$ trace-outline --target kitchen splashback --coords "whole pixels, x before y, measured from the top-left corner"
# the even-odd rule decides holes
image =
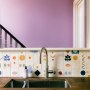
[[[3,50],[4,49],[0,50],[0,77],[23,77],[25,65],[26,66],[28,67],[28,76],[31,77],[45,77],[46,75],[46,55],[43,51],[41,58],[42,56],[41,62],[40,59],[40,48],[39,50],[37,49],[38,50],[32,49],[34,50],[28,49],[19,49],[21,50],[17,49],[5,49]],[[83,49],[81,50],[77,49],[79,50],[71,49],[62,49],[57,50],[53,49],[55,50],[48,50],[48,68],[49,66],[48,73],[49,77],[89,77],[90,75],[90,50],[86,49],[87,50]]]

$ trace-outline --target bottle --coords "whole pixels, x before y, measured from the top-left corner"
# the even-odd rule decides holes
[[[32,66],[28,66],[28,77],[32,77]]]
[[[28,76],[28,71],[27,66],[25,66],[23,78],[27,78]]]

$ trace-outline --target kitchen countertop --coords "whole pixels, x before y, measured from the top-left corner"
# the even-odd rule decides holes
[[[71,88],[65,88],[67,89],[63,88],[23,88],[23,89],[27,90],[31,90],[29,89],[33,90],[37,90],[35,89],[40,90],[67,90],[65,89],[70,90],[90,90],[90,78],[88,77],[83,78],[85,77],[81,78],[82,77],[69,77],[63,78],[59,77],[61,78],[47,78],[51,80],[54,79],[52,80],[60,79],[64,79],[68,80],[69,84],[70,82]],[[0,78],[0,90],[12,90],[12,88],[3,88],[5,85],[5,84],[9,82],[12,78]],[[41,79],[42,80],[46,80],[43,78],[29,78],[25,79],[22,80],[39,80]],[[13,88],[15,90],[21,90],[19,89],[23,90],[22,89],[22,88]],[[17,79],[21,80],[23,79],[21,78],[14,78],[12,79]]]

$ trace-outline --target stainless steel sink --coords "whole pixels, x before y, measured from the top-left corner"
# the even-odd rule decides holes
[[[28,87],[27,84],[28,86],[27,82],[28,81],[17,80],[13,80],[13,79],[7,83],[4,87],[5,88],[27,88]]]
[[[25,81],[21,80],[23,81],[19,80],[21,81],[17,80],[12,80],[5,85],[4,88],[70,88],[71,86],[67,80],[63,79],[59,80],[35,80],[29,81],[31,80]]]
[[[29,88],[70,88],[71,86],[68,81],[67,82],[64,78],[63,80],[52,80],[38,81],[29,81]]]

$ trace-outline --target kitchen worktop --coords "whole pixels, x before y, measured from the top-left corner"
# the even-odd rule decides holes
[[[51,80],[53,79],[57,80],[55,79],[64,79],[68,80],[69,84],[70,82],[71,88],[66,88],[68,90],[90,90],[90,79],[88,76],[87,78],[75,77],[71,78],[73,77],[68,77],[64,78],[47,78]],[[8,83],[12,78],[4,78],[0,78],[0,90],[10,90],[13,88],[2,88],[4,87],[6,83]],[[37,90],[65,90],[65,88],[41,88],[37,88]],[[26,78],[28,79],[23,79],[24,80],[40,80],[40,79],[44,80],[44,78]],[[23,89],[30,90],[31,89],[32,90],[36,90],[36,88],[25,88]],[[19,90],[23,88],[21,88],[14,88],[14,90]],[[22,77],[21,79],[20,77],[19,80],[22,80]],[[13,79],[17,79],[19,78],[13,78]]]

